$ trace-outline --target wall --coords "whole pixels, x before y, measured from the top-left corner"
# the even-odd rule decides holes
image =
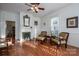
[[[35,37],[35,28],[34,21],[38,21],[38,25],[36,26],[37,34],[36,32],[37,36],[40,32],[40,25],[41,19],[38,17],[32,14],[24,12],[20,12],[20,39],[22,39],[22,32],[31,32],[31,38]],[[30,27],[24,27],[23,22],[23,16],[24,16],[27,15],[30,17]],[[33,28],[30,28],[31,27]]]
[[[7,19],[9,21],[15,21],[16,22],[15,26],[16,26],[15,32],[16,30],[15,36],[16,34],[16,39],[19,39],[19,13],[17,13],[5,11],[0,10],[1,14],[0,12],[0,28],[1,32],[0,30],[1,34],[1,36],[0,34],[1,38],[5,38],[6,34],[6,29],[5,31],[6,27],[6,23]]]
[[[30,30],[31,34],[31,38],[35,37],[35,29],[34,22],[35,20],[38,21],[38,25],[36,27],[37,33],[36,34],[37,36],[40,32],[40,23],[41,19],[38,17],[29,13],[23,12],[17,13],[13,12],[5,11],[0,10],[0,34],[1,38],[5,38],[6,34],[6,29],[5,31],[6,27],[6,20],[11,21],[15,21],[16,22],[15,27],[16,25],[15,33],[16,31],[15,36],[16,34],[16,39],[22,39],[22,32],[29,32]],[[30,17],[30,27],[24,27],[23,24],[23,16],[27,15],[26,14]],[[33,28],[30,28],[31,27]]]
[[[1,16],[0,18],[0,38],[1,36]],[[1,15],[1,10],[0,12],[0,17]]]
[[[51,19],[54,17],[59,17],[60,21],[59,19],[60,26],[59,24],[60,28],[59,32],[60,31],[61,32],[62,31],[69,32],[70,33],[68,41],[68,44],[74,46],[79,47],[79,35],[78,37],[79,33],[79,25],[78,23],[78,28],[66,28],[66,19],[69,17],[78,16],[79,17],[79,4],[71,4],[73,5],[69,5],[69,6],[57,11],[53,13],[52,11],[51,14],[46,15],[48,16],[44,16],[43,21],[44,22],[48,23],[47,24],[45,28],[42,27],[42,30],[46,29],[48,32],[49,34],[51,30],[50,24],[51,26]],[[78,20],[79,23],[79,18]]]

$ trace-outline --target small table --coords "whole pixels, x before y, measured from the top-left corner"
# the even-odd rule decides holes
[[[54,36],[46,36],[46,42],[51,44],[52,40],[51,39],[56,37]]]
[[[47,43],[51,43],[51,36],[46,36],[46,41]]]

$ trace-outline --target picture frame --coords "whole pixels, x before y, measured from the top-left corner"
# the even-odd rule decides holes
[[[25,27],[29,27],[30,25],[30,17],[27,15],[23,16],[24,23],[23,21],[23,23]]]
[[[67,18],[67,28],[78,28],[78,16],[74,17]]]

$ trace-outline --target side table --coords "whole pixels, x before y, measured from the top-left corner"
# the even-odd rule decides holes
[[[46,41],[47,43],[51,43],[51,36],[46,36]]]

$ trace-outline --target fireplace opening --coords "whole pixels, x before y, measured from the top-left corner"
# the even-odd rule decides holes
[[[28,32],[22,32],[22,38],[25,40],[30,40],[31,39],[30,35],[31,36],[30,34],[32,33]]]

